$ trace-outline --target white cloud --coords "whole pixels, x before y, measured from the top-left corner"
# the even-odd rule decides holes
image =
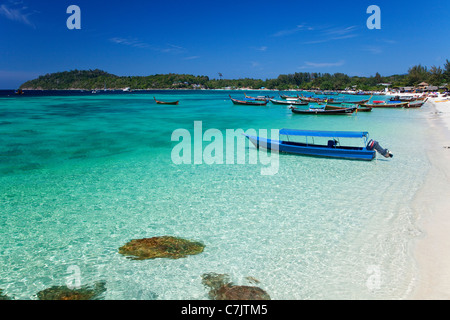
[[[192,56],[188,57],[186,57],[182,60],[192,60],[200,58],[200,56]]]
[[[28,7],[24,5],[22,1],[10,1],[0,5],[0,15],[12,21],[15,21],[35,28],[35,26],[28,17],[37,11],[30,12]]]
[[[357,27],[355,26],[349,26],[351,27],[339,28],[334,28],[325,30],[324,33],[330,35],[334,35],[341,36],[346,35],[355,31]]]
[[[321,68],[333,67],[337,67],[341,66],[345,64],[345,61],[341,60],[342,61],[334,62],[305,62],[305,65],[298,68],[300,69],[304,69]]]
[[[381,47],[375,46],[367,46],[362,49],[365,51],[367,51],[373,54],[381,54],[383,51]]]
[[[148,44],[137,39],[131,39],[116,37],[112,38],[109,40],[114,43],[128,46],[140,48],[145,48],[150,46]]]
[[[279,31],[272,35],[274,37],[278,37],[290,35],[294,34],[300,31],[305,30],[311,31],[315,29],[311,27],[306,27],[306,26],[302,24],[303,25],[297,25],[295,28],[283,30]]]
[[[296,28],[284,30],[282,30],[272,35],[272,36],[277,37],[285,36],[294,34],[301,31],[308,31],[302,34],[305,36],[309,35],[309,36],[314,38],[311,40],[302,42],[302,44],[316,44],[323,43],[331,41],[348,39],[353,38],[359,35],[355,32],[358,30],[357,26],[342,27],[320,26],[313,27],[304,25],[297,25]]]
[[[162,48],[153,48],[157,51],[163,52],[166,53],[180,53],[185,51],[186,49],[183,47],[177,45],[169,44],[166,47]]]

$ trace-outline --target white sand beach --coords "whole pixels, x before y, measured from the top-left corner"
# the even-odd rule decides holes
[[[414,205],[418,218],[418,226],[422,232],[421,238],[417,240],[413,249],[413,253],[418,265],[418,277],[409,299],[432,300],[445,300],[450,299],[450,172],[450,102],[444,98],[433,98],[428,100],[430,104],[429,129],[430,143],[426,151],[431,164],[431,168],[424,185],[415,198]]]

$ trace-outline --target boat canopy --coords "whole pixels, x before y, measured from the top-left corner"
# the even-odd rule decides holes
[[[280,135],[301,136],[318,137],[344,138],[361,138],[368,137],[369,133],[367,132],[340,131],[319,131],[305,130],[285,129],[281,129],[279,132]]]

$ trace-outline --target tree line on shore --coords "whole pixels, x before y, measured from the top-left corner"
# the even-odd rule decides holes
[[[72,89],[119,89],[129,87],[133,89],[198,89],[247,88],[258,89],[262,88],[283,90],[292,89],[303,89],[340,90],[348,89],[369,90],[384,90],[383,84],[389,83],[393,87],[415,86],[424,81],[436,87],[450,82],[450,61],[446,60],[444,67],[434,66],[428,68],[419,64],[409,69],[407,74],[386,76],[382,76],[377,72],[375,76],[367,77],[349,76],[343,73],[308,73],[304,72],[289,74],[283,74],[274,79],[253,79],[249,78],[237,79],[222,79],[220,74],[220,79],[211,79],[207,76],[197,76],[185,74],[159,74],[147,76],[117,76],[101,70],[74,70],[43,75],[34,80],[28,81],[21,85],[21,89],[63,90]]]

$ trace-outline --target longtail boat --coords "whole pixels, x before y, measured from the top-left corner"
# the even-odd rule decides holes
[[[337,95],[341,94],[339,92],[327,91],[315,91],[314,93],[317,95]]]
[[[372,107],[366,107],[359,105],[358,106],[356,112],[370,112],[372,111]]]
[[[406,108],[419,108],[423,106],[427,101],[427,99],[423,101],[417,101],[409,102],[408,105],[403,106]]]
[[[268,101],[268,100],[263,101],[247,100],[244,101],[235,99],[232,98],[230,94],[229,96],[230,98],[233,103],[233,104],[238,105],[250,105],[259,106],[263,106],[267,105]]]
[[[262,96],[254,97],[248,96],[244,93],[245,98],[258,101],[266,101],[272,98],[273,98],[275,97]]]
[[[342,109],[343,107],[347,108],[351,107],[355,107],[355,105],[351,104],[332,105],[328,104],[325,106],[325,110],[335,110]],[[356,105],[357,109],[356,108],[356,112],[371,112],[373,108],[369,107],[363,107],[360,105]]]
[[[329,101],[330,102],[335,100],[333,99],[328,99],[330,100],[318,98],[306,97],[303,96],[303,94],[300,98],[300,100],[307,102],[325,102]]]
[[[427,99],[427,97],[423,97],[405,96],[395,96],[390,98],[390,101],[410,102],[421,101],[423,101]]]
[[[390,98],[390,101],[394,101],[409,102],[417,100],[417,99],[412,96],[397,96]]]
[[[311,108],[308,110],[303,110],[295,108],[291,108],[292,112],[295,114],[303,114],[330,115],[334,115],[351,114],[355,112],[357,108],[356,107],[352,107],[350,108],[342,108],[331,110],[327,110],[324,108]]]
[[[367,103],[371,100],[369,99],[365,100],[355,101],[343,101],[329,100],[328,99],[327,104],[335,105],[346,104],[352,104],[359,105]]]
[[[270,99],[270,102],[277,105],[308,105],[308,102],[304,102],[296,100],[280,100]]]
[[[361,105],[365,107],[378,108],[400,108],[404,107],[410,103],[408,102],[385,102],[387,101],[381,102],[381,101],[378,103],[374,101],[372,104],[367,103]]]
[[[388,150],[381,147],[377,141],[372,140],[368,141],[370,133],[366,132],[338,131],[318,131],[304,130],[282,129],[278,131],[280,136],[287,136],[287,140],[276,140],[244,134],[256,147],[282,153],[311,156],[371,161],[376,158],[376,151],[386,158],[392,158],[393,154]],[[363,139],[363,147],[360,146],[342,145],[339,140],[341,138],[348,138]],[[288,137],[305,137],[306,142],[296,142]],[[315,140],[322,140],[327,143],[320,144],[315,142]]]
[[[172,102],[160,101],[158,100],[154,97],[155,102],[158,104],[173,105],[178,105],[179,103],[179,101],[170,101]]]
[[[298,94],[297,96],[289,96],[280,94],[281,99],[299,99],[299,98]]]

